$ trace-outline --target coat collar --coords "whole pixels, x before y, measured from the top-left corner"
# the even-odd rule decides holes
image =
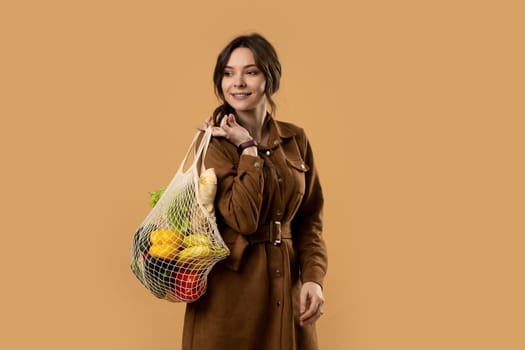
[[[286,123],[275,120],[268,112],[265,123],[268,123],[269,132],[268,143],[267,148],[273,148],[277,146],[285,140],[293,137],[297,135],[296,131],[289,127],[290,126]]]

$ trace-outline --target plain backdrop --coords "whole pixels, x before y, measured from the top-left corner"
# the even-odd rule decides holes
[[[318,327],[321,349],[346,350],[525,349],[524,220],[525,201],[524,132],[524,9],[521,1],[272,1],[257,2],[187,1],[49,1],[3,1],[0,5],[0,80],[1,228],[0,349],[113,350],[179,349],[184,306],[156,299],[143,288],[131,273],[129,261],[132,234],[148,212],[148,192],[169,183],[199,123],[216,107],[211,77],[218,52],[236,35],[257,31],[275,45],[283,65],[282,89],[276,94],[277,118],[304,126],[313,146],[325,194],[325,237],[329,250],[329,271],[325,285],[326,308]]]

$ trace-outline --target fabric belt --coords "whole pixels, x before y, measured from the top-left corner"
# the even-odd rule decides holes
[[[271,243],[275,245],[280,245],[282,239],[292,239],[291,226],[289,222],[283,223],[279,221],[272,221],[269,223],[260,225],[255,233],[246,236],[250,244],[261,243]]]

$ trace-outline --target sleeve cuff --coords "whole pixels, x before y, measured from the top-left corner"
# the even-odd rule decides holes
[[[252,170],[259,171],[262,169],[264,164],[264,160],[259,157],[248,155],[241,155],[240,158],[238,168],[239,170],[248,171]]]
[[[323,288],[323,284],[325,275],[325,272],[320,269],[313,269],[315,270],[307,271],[306,273],[306,271],[302,273],[302,278],[301,278],[303,283],[308,282],[314,282],[318,284]]]

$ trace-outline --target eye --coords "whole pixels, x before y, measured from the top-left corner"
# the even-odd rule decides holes
[[[232,75],[234,74],[230,71],[224,71],[223,74],[223,76],[228,77],[234,76]]]
[[[252,75],[254,76],[258,74],[258,71],[252,70],[248,71],[247,72],[248,75]]]

